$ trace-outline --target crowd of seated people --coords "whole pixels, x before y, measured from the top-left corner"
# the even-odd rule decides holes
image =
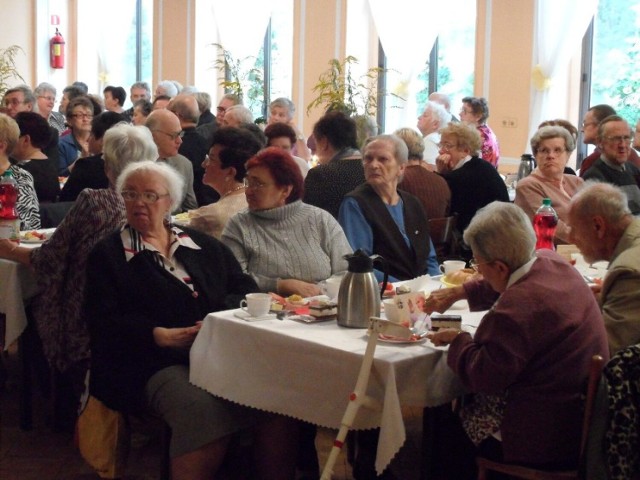
[[[619,313],[620,301],[633,306],[635,297],[620,278],[627,269],[640,270],[630,256],[634,252],[640,197],[630,124],[602,106],[592,107],[582,125],[583,136],[598,147],[595,160],[581,169],[579,175],[611,185],[587,185],[566,166],[576,146],[577,129],[563,119],[544,121],[529,142],[538,167],[517,185],[515,205],[510,205],[507,188],[497,169],[500,156],[497,137],[487,124],[488,104],[484,98],[464,97],[458,123],[441,104],[442,94],[426,105],[416,128],[401,128],[393,134],[370,136],[360,148],[356,119],[337,111],[328,111],[312,126],[317,165],[311,168],[304,135],[293,122],[295,105],[286,97],[273,100],[264,132],[254,124],[252,112],[234,95],[224,95],[213,116],[210,97],[165,79],[153,91],[141,81],[130,89],[131,108],[125,111],[126,91],[121,87],[104,88],[104,106],[80,84],[63,89],[64,112],[54,112],[56,89],[44,82],[33,93],[27,86],[9,90],[1,102],[6,115],[0,113],[0,173],[11,169],[20,190],[18,209],[23,229],[39,228],[39,203],[70,201],[75,203],[52,238],[35,250],[0,240],[0,257],[30,265],[37,273],[42,292],[34,301],[34,314],[47,357],[55,369],[69,375],[75,398],[79,396],[90,361],[95,372],[89,392],[115,410],[150,408],[162,416],[177,435],[171,450],[174,471],[179,475],[189,463],[209,473],[216,471],[235,436],[248,428],[255,433],[256,445],[279,439],[262,428],[288,435],[286,442],[269,450],[285,473],[292,471],[291,459],[281,453],[299,436],[299,425],[281,418],[257,415],[188,388],[188,350],[207,312],[235,307],[244,293],[258,291],[307,297],[321,294],[320,282],[347,269],[344,256],[357,249],[384,256],[393,282],[440,273],[428,221],[455,215],[460,257],[478,262],[487,282],[434,296],[434,311],[460,297],[479,303],[515,295],[517,282],[538,269],[567,277],[568,269],[557,256],[531,253],[532,217],[544,198],[550,198],[559,218],[555,244],[575,243],[590,261],[607,260],[618,266],[608,273],[594,309],[589,301],[588,321],[605,325],[609,346],[604,348],[599,329],[591,328],[593,350],[605,356],[640,340],[637,316]],[[535,354],[491,384],[475,367],[492,345],[489,325],[476,338],[444,332],[433,341],[452,345],[449,365],[473,391],[483,394],[503,393],[530,365],[539,365]],[[559,458],[525,454],[514,448],[512,401],[509,397],[497,425],[507,433],[502,444],[504,459],[556,467]],[[185,295],[179,306],[165,304],[199,269],[215,269],[216,285],[187,283],[188,289],[207,295]],[[223,426],[194,434],[202,422],[188,421],[201,415]],[[509,237],[521,240],[520,252],[504,252],[500,245]],[[189,212],[187,228],[171,222],[171,213]],[[132,290],[146,290],[145,301],[133,302],[127,294]],[[606,235],[585,241],[598,225],[607,225]],[[574,417],[570,417],[565,446],[572,449]],[[177,406],[194,401],[196,408],[172,415]],[[504,233],[493,225],[495,217],[510,224]],[[128,162],[149,161],[129,168],[125,176],[119,176]],[[144,345],[136,351],[123,352],[123,345]],[[304,430],[301,444],[309,446],[309,430]],[[168,270],[175,282],[161,286]],[[528,322],[527,318],[512,317],[515,326]],[[117,380],[123,382],[116,395],[110,390]],[[75,264],[72,276],[60,264]],[[425,145],[438,150],[427,159]],[[68,177],[61,191],[57,175]],[[523,335],[522,343],[543,342]],[[567,282],[562,288],[578,288],[578,282]],[[62,294],[73,283],[71,299]],[[96,288],[85,289],[85,277]],[[554,347],[560,353],[565,346],[559,342]],[[489,241],[485,229],[498,238]],[[613,204],[602,206],[604,196]],[[549,398],[548,410],[557,408]]]

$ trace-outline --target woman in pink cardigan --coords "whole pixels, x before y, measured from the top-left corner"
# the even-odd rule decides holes
[[[568,130],[559,126],[546,126],[540,128],[531,139],[531,147],[537,163],[537,168],[528,176],[519,181],[516,188],[515,204],[522,208],[531,220],[542,203],[543,198],[550,198],[559,219],[554,240],[556,244],[564,244],[569,243],[569,229],[564,220],[570,200],[582,184],[583,180],[575,175],[565,174],[564,169],[572,152],[575,148],[575,141]]]

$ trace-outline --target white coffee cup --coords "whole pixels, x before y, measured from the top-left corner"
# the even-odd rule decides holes
[[[341,282],[342,282],[343,276],[341,275],[337,275],[328,278],[322,282],[322,287],[324,292],[329,298],[333,300],[337,299]]]
[[[395,323],[399,323],[399,315],[396,304],[394,299],[383,299],[384,310],[385,316],[388,321]]]
[[[464,269],[466,266],[466,262],[462,261],[454,260],[445,260],[440,266],[440,271],[446,275],[450,273]]]
[[[272,299],[270,295],[265,293],[251,293],[246,295],[244,299],[240,303],[240,308],[253,317],[259,317],[268,314],[271,306]]]

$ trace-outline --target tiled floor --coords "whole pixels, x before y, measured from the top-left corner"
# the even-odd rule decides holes
[[[46,401],[39,395],[35,395],[34,416],[34,429],[27,432],[20,430],[18,422],[18,374],[16,354],[14,350],[4,358],[9,375],[5,390],[0,392],[0,480],[95,480],[100,479],[84,461],[75,447],[72,434],[60,433],[53,433],[43,412],[46,411]],[[160,446],[159,435],[154,435],[138,447],[132,448],[129,459],[126,479],[131,480],[152,480],[158,478],[160,461]],[[321,464],[323,466],[331,446],[335,432],[321,429],[317,440]],[[334,470],[334,479],[339,480],[351,479],[351,471],[342,453]]]
[[[8,368],[9,375],[5,391],[0,391],[0,480],[99,480],[98,475],[84,462],[74,444],[72,435],[52,432],[43,413],[46,409],[46,403],[39,395],[35,395],[34,416],[34,429],[27,432],[20,430],[18,425],[17,356],[14,351],[4,358]],[[126,480],[153,480],[159,477],[160,447],[159,435],[153,435],[138,446],[132,449],[129,457]],[[413,417],[408,426],[409,432],[409,439],[400,458],[394,462],[392,469],[398,479],[411,480],[418,478],[416,438],[420,437],[416,429],[420,422],[415,413],[409,412],[409,417]],[[337,432],[326,429],[319,429],[317,444],[321,468],[325,462]],[[351,470],[342,451],[334,470],[333,480],[352,480]]]

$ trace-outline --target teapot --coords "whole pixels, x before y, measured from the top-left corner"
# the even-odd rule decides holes
[[[348,263],[348,270],[341,282],[338,295],[337,320],[339,325],[351,328],[367,328],[371,316],[380,316],[381,298],[388,282],[388,275],[384,258],[378,255],[368,256],[363,250],[359,249],[352,254],[344,256]],[[378,283],[373,270],[374,263],[381,263],[384,276],[382,287],[379,291]]]
[[[536,168],[536,162],[534,156],[526,153],[521,156],[521,161],[519,166],[518,171],[517,179],[518,181],[527,176]]]

